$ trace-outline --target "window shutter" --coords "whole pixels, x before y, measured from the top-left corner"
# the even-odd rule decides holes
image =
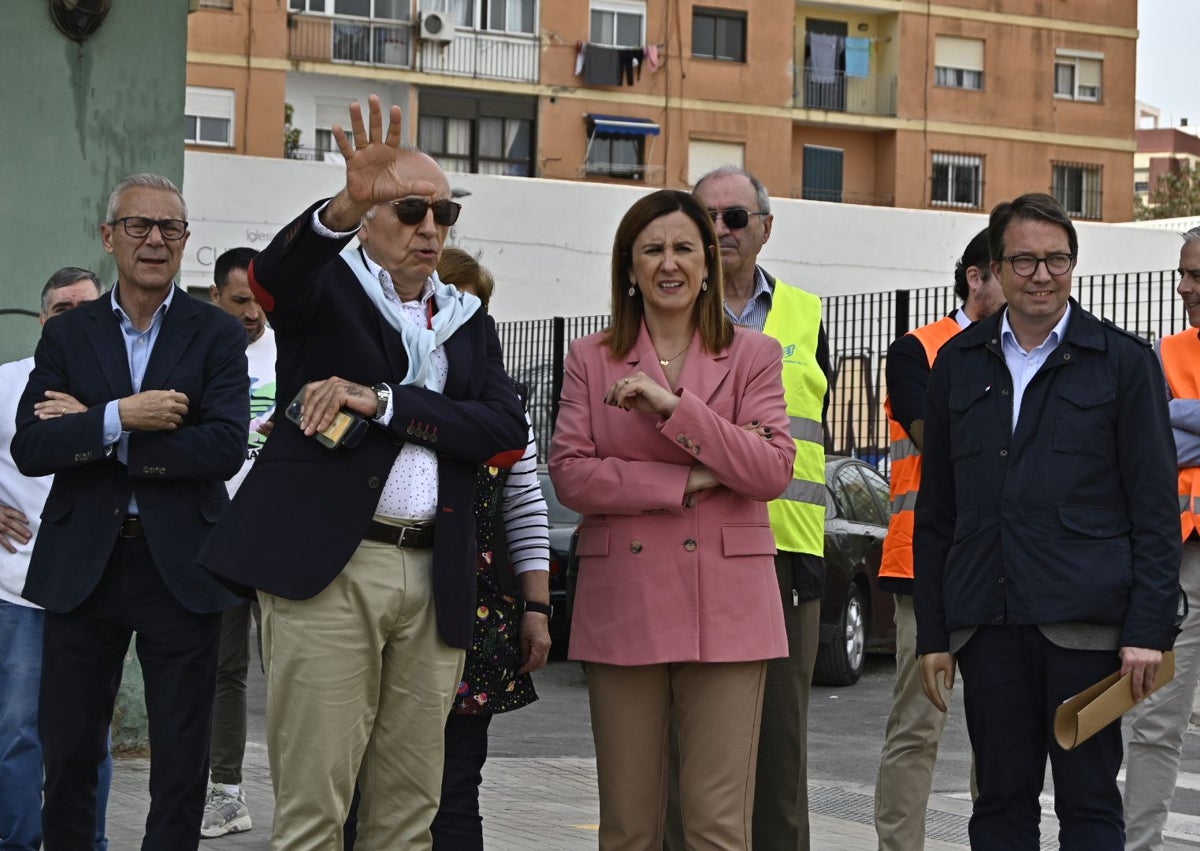
[[[744,167],[745,146],[740,143],[733,143],[698,140],[690,140],[688,151],[688,183],[693,186],[700,177],[718,167],[729,164]]]
[[[935,48],[935,65],[939,67],[954,68],[982,72],[984,68],[984,44],[983,40],[959,38],[948,36],[937,36]]]
[[[1102,64],[1099,60],[1091,59],[1079,59],[1077,67],[1078,85],[1098,88],[1101,86]]]
[[[231,119],[233,108],[233,92],[229,90],[197,87],[187,87],[185,97],[185,114],[194,116],[215,117]]]

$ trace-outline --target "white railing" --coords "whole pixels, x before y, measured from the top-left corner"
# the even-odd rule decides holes
[[[417,67],[423,71],[453,75],[537,83],[539,78],[539,43],[536,36],[459,28],[450,42],[418,41],[417,54]]]

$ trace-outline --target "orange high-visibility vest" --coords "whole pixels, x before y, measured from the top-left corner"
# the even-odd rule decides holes
[[[885,401],[890,437],[890,479],[891,513],[888,532],[884,542],[879,576],[906,579],[913,579],[913,564],[912,545],[914,525],[914,511],[921,477],[921,454],[900,423],[893,418],[889,395]],[[952,315],[909,332],[918,339],[924,348],[930,368],[941,347],[961,330],[957,319]]]
[[[1161,339],[1160,354],[1165,378],[1173,398],[1200,399],[1200,336],[1194,327],[1182,332]],[[1182,539],[1186,541],[1193,530],[1200,529],[1200,522],[1197,518],[1200,513],[1200,468],[1191,467],[1178,469],[1178,489]]]

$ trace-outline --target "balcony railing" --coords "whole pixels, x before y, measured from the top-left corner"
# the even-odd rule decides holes
[[[820,71],[805,67],[795,72],[794,103],[797,108],[817,109],[863,115],[896,116],[896,80],[894,76],[872,75],[864,77],[848,76],[842,71]]]
[[[459,28],[449,43],[422,41],[418,43],[418,67],[424,71],[459,76],[537,83],[539,76],[539,43],[536,36]]]
[[[290,39],[289,44],[289,58],[293,60],[324,62],[341,62],[398,68],[412,68],[413,24],[405,22],[384,22],[316,15],[293,14],[289,18]]]
[[[387,22],[313,14],[292,14],[289,19],[290,36],[289,59],[301,61],[351,63],[419,70],[450,75],[537,83],[539,74],[539,43],[536,36],[459,28],[450,42],[415,40],[413,25],[408,22]]]

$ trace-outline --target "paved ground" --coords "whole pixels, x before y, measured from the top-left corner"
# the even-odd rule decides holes
[[[571,851],[595,848],[598,813],[594,762],[591,758],[499,758],[488,760],[482,791],[486,848],[496,851]],[[876,851],[875,833],[870,821],[874,790],[852,786],[813,786],[809,787],[812,798],[812,848],[816,851]],[[147,808],[148,760],[130,759],[117,762],[109,807],[109,836],[113,851],[138,848]],[[271,826],[272,797],[265,748],[249,745],[244,766],[246,792],[255,827],[249,832],[202,842],[202,851],[267,850]],[[929,817],[930,838],[926,851],[944,851],[967,848],[965,829],[969,804],[948,797],[935,801]],[[957,836],[959,841],[939,841],[935,836]]]

